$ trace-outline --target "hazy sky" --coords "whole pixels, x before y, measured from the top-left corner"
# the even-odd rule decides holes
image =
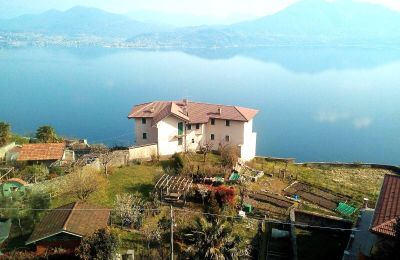
[[[299,0],[59,0],[0,0],[0,17],[11,17],[27,13],[39,13],[49,9],[57,9],[64,10],[77,5],[91,6],[117,13],[125,13],[132,11],[144,10],[186,14],[200,16],[209,16],[223,18],[235,15],[254,16],[262,16],[276,12]],[[400,11],[400,0],[356,0],[358,1],[382,4],[390,8]],[[336,1],[334,0],[326,0],[329,1]]]

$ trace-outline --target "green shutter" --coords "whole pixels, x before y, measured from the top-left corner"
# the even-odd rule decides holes
[[[178,125],[178,135],[183,135],[183,122],[179,122]]]

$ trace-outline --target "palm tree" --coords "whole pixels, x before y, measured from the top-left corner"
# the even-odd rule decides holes
[[[36,132],[36,138],[41,142],[47,143],[58,142],[59,140],[57,136],[54,128],[50,126],[46,125],[38,128]]]
[[[190,254],[193,259],[208,259],[213,260],[232,259],[236,259],[240,250],[241,242],[240,237],[232,234],[232,225],[221,219],[216,219],[211,222],[204,218],[200,217],[195,220],[193,225],[184,236],[187,240],[186,243],[190,245],[185,251]]]

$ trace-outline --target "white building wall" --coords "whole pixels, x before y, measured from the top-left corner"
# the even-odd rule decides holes
[[[224,145],[228,144],[233,145],[239,145],[243,144],[244,138],[244,122],[236,121],[230,121],[230,126],[226,126],[226,120],[215,119],[215,125],[211,125],[211,121],[209,121],[205,128],[205,140],[211,141],[211,134],[214,134],[215,139],[213,140],[214,145],[213,149],[218,149],[219,145]],[[228,142],[225,141],[225,136],[229,136],[230,141]]]
[[[188,151],[193,151],[191,152],[199,151],[203,142],[202,141],[204,134],[204,124],[199,124],[199,129],[196,129],[196,124],[191,124],[191,129],[190,131],[186,125],[186,147]],[[194,141],[194,143],[191,142]]]
[[[157,137],[158,132],[156,126],[152,127],[153,121],[151,118],[146,118],[146,124],[142,124],[142,119],[140,118],[136,118],[135,121],[135,127],[136,145],[144,145],[148,144],[157,143],[158,139],[158,135]],[[143,139],[143,133],[147,133],[147,139]]]
[[[178,123],[183,121],[173,116],[169,116],[157,123],[158,135],[158,151],[160,156],[167,155],[171,155],[177,152],[184,152],[184,142],[182,142],[182,145],[178,145]]]
[[[248,121],[250,122],[245,122],[244,125],[244,140],[243,144],[240,149],[241,155],[241,159],[245,161],[248,161],[254,158],[256,154],[256,133],[253,132],[253,120]]]
[[[158,145],[157,150],[158,155],[162,156],[167,155],[171,155],[177,152],[184,152],[185,148],[189,151],[199,151],[204,142],[211,141],[211,134],[214,134],[213,149],[217,150],[220,145],[239,145],[241,158],[246,161],[253,159],[256,154],[256,133],[253,133],[253,121],[246,122],[234,121],[230,120],[230,126],[226,126],[226,120],[215,119],[215,125],[211,125],[211,120],[206,124],[200,124],[200,129],[196,129],[196,124],[192,124],[191,130],[187,130],[187,125],[180,119],[174,116],[169,116],[159,122],[152,128],[152,119],[147,117],[146,124],[142,124],[141,118],[135,119],[136,146],[147,145],[156,143]],[[178,122],[183,122],[185,127],[186,137],[182,136],[183,140],[182,145],[178,145]],[[147,139],[144,141],[142,137],[144,132],[147,133]],[[229,142],[226,142],[225,137],[229,135]],[[194,138],[194,143],[191,142]]]

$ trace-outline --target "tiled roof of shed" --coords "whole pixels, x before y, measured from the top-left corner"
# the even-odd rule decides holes
[[[65,147],[65,143],[38,143],[36,144],[24,144],[19,152],[18,161],[31,161],[52,160],[58,160],[62,158],[64,154]]]
[[[26,243],[29,244],[42,240],[62,232],[66,232],[74,234],[78,236],[85,236],[90,235],[99,229],[107,227],[110,214],[110,210],[82,202],[74,202],[52,210],[47,214],[43,218],[35,227],[33,232]]]
[[[154,124],[171,114],[179,117],[191,123],[207,123],[210,118],[247,122],[253,118],[258,112],[258,110],[236,106],[213,104],[204,103],[188,101],[153,101],[155,102],[146,103],[134,106],[127,118],[154,118]]]
[[[371,226],[371,231],[376,233],[393,237],[395,236],[395,228],[396,218],[400,217],[400,176],[390,175],[385,175],[378,201],[376,206],[374,215],[373,220]]]

